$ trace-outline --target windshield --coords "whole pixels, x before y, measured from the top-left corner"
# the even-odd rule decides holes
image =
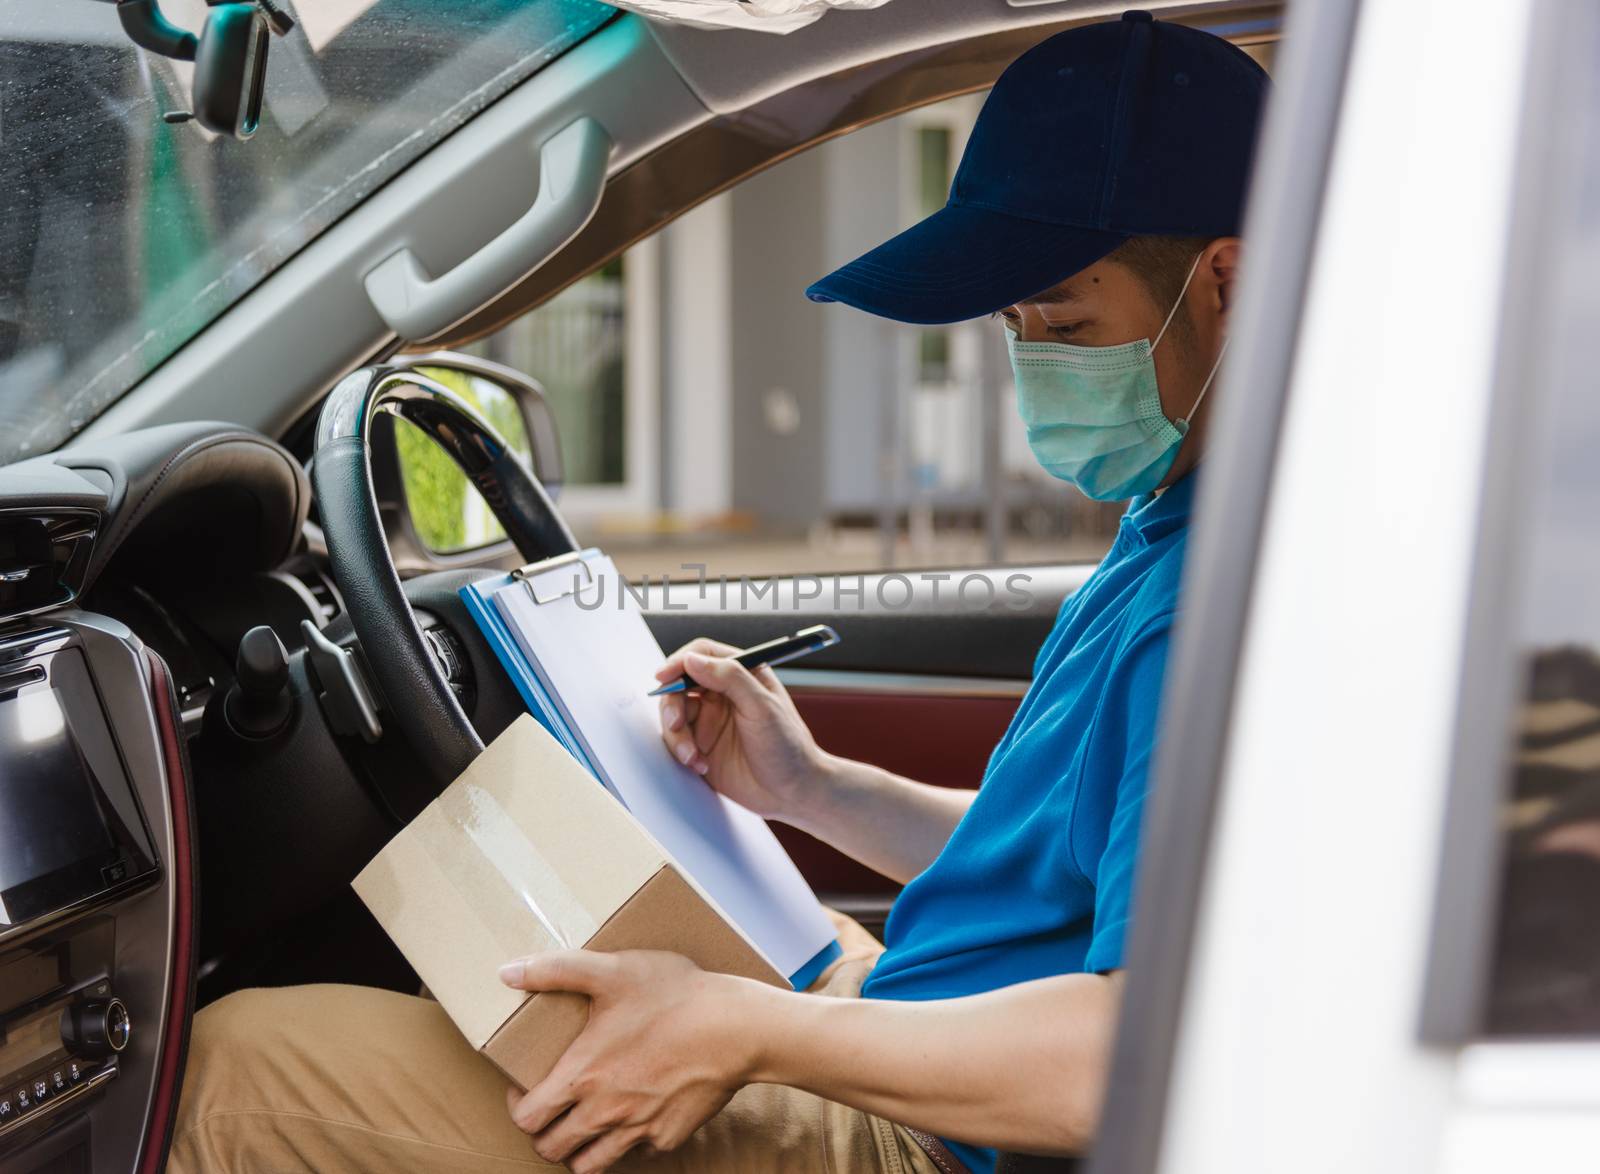
[[[188,109],[191,65],[136,50],[121,30],[114,4],[101,0],[0,0],[0,330],[0,463],[56,448],[307,243],[430,146],[604,22],[615,10],[594,0],[279,0],[298,22],[288,38],[273,38],[261,129],[246,143],[211,135],[194,122],[166,125],[162,113]],[[198,32],[207,15],[204,0],[163,0],[162,9],[174,23]]]

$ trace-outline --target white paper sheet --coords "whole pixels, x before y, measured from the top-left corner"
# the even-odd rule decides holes
[[[762,950],[780,973],[792,976],[835,939],[834,928],[807,884],[763,819],[717,794],[700,776],[677,762],[661,740],[657,699],[646,696],[665,657],[608,557],[594,553],[586,559],[592,578],[573,563],[527,583],[515,580],[494,594],[494,604],[602,780],[733,922]]]

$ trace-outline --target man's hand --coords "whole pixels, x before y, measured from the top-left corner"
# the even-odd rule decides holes
[[[592,1003],[587,1025],[544,1081],[524,1095],[508,1089],[508,1103],[514,1123],[532,1136],[535,1150],[546,1161],[567,1163],[574,1174],[604,1170],[637,1145],[665,1151],[680,1145],[706,1120],[718,1112],[746,1081],[755,1062],[753,1043],[759,1033],[761,984],[705,972],[677,954],[648,951],[609,953],[575,950],[550,952],[509,963],[500,973],[507,985],[527,991],[568,991],[588,995]]]
[[[831,755],[818,746],[788,693],[770,665],[751,672],[731,658],[740,650],[703,637],[678,649],[655,674],[664,683],[685,674],[697,684],[693,695],[673,694],[660,699],[662,737],[673,756],[702,775],[713,788],[756,814],[797,826],[886,876],[904,883],[926,868],[942,849],[976,792],[923,785],[880,769]]]
[[[1079,1153],[1092,1141],[1103,1097],[1122,988],[1122,975],[1075,974],[1035,981],[969,997],[919,1002],[831,997],[779,989],[749,980],[704,972],[676,954],[640,951],[611,953],[554,951],[511,963],[501,971],[505,982],[524,991],[577,991],[593,1000],[587,1025],[543,1082],[523,1096],[510,1089],[507,1103],[516,1125],[531,1134],[538,1155],[584,1174],[605,1170],[636,1145],[665,1151],[680,1145],[748,1082],[788,1085],[936,1135],[1030,1153]]]
[[[655,675],[664,683],[685,674],[698,686],[695,697],[672,693],[660,699],[660,717],[663,739],[676,758],[705,777],[712,787],[762,817],[795,822],[803,808],[816,802],[833,764],[817,745],[782,683],[768,665],[751,672],[731,658],[739,649],[701,637],[675,651]]]

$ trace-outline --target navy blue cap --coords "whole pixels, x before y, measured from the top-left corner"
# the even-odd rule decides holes
[[[979,317],[1042,292],[1105,256],[1135,235],[1227,236],[1239,233],[1257,127],[1269,83],[1262,68],[1240,49],[1208,33],[1128,11],[1119,21],[1091,24],[1057,34],[1020,56],[997,80],[973,129],[944,208],[814,284],[805,293],[815,302],[842,302],[883,317],[911,323],[941,324]]]

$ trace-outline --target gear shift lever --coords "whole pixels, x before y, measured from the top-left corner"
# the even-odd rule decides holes
[[[292,710],[292,700],[288,687],[288,655],[280,639],[270,627],[264,625],[251,628],[240,641],[236,655],[236,681],[224,699],[224,715],[230,727],[242,737],[256,739],[268,738],[280,731],[287,722]]]

